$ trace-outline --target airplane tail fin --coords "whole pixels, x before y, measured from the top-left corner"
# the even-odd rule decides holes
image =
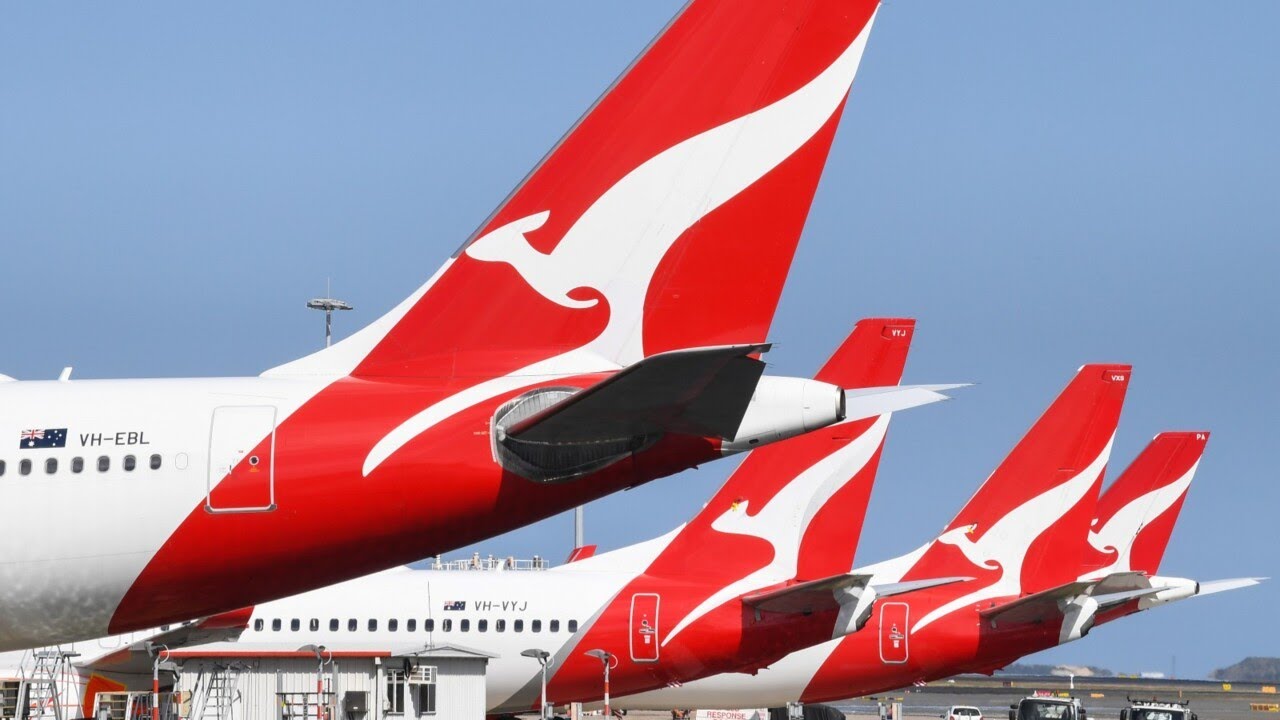
[[[768,0],[692,0],[593,105],[430,281],[383,318],[332,348],[267,372],[273,375],[351,374],[360,377],[495,377],[534,367],[574,374],[618,369],[660,352],[687,348],[756,343],[764,340],[871,27],[879,0],[817,0],[783,4]]]
[[[1161,432],[1101,495],[1089,535],[1090,550],[1082,575],[1135,571],[1156,575],[1184,500],[1209,438],[1208,431]]]
[[[787,566],[788,574],[804,581],[849,572],[889,422],[889,414],[873,418],[844,422],[752,451],[706,506],[681,531],[649,570],[651,574],[696,572],[705,577],[737,572],[742,567],[757,568],[780,562]],[[869,319],[858,322],[852,333],[818,373],[818,379],[852,388],[891,385],[900,381],[916,322],[909,319]]]
[[[999,586],[1013,594],[1038,592],[1077,579],[1082,562],[1085,535],[1095,509],[1098,493],[1131,374],[1129,365],[1095,364],[1082,366],[1073,379],[911,569],[908,578],[999,574]]]

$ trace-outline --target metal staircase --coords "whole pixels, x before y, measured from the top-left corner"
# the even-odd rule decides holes
[[[197,680],[193,695],[190,720],[233,720],[234,706],[239,697],[238,688],[239,668],[234,665],[218,665],[207,671],[202,671]]]
[[[20,720],[64,720],[64,710],[60,697],[60,685],[67,686],[72,677],[71,660],[79,654],[52,648],[52,650],[36,650],[33,655],[35,661],[30,677],[24,675],[19,685],[14,717]]]

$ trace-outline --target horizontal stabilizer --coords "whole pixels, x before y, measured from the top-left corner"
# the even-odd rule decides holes
[[[844,390],[845,405],[844,410],[846,420],[856,420],[912,408],[951,399],[943,391],[971,386],[967,384],[946,384],[944,385],[902,385],[849,389]]]
[[[184,623],[98,656],[77,662],[76,666],[99,672],[150,674],[152,670],[153,657],[151,653],[154,648],[173,649],[237,640],[248,625],[252,612],[250,607],[204,618],[200,620]]]
[[[1226,579],[1199,583],[1197,596],[1203,596],[1231,590],[1254,586],[1259,584],[1264,581],[1270,578],[1258,577],[1256,578],[1244,578]]]
[[[872,588],[878,597],[888,597],[969,581],[975,578],[956,576],[950,577],[873,585]]]
[[[1053,618],[1065,617],[1068,604],[1080,598],[1088,598],[1094,612],[1132,600],[1156,595],[1168,589],[1160,585],[1153,586],[1148,577],[1140,573],[1126,572],[1113,574],[1097,580],[1076,581],[1030,595],[980,612],[983,618],[994,623],[1040,623]]]
[[[506,436],[528,443],[571,443],[600,442],[669,432],[702,437],[734,438],[765,365],[751,355],[769,350],[767,343],[701,348],[665,352],[642,359],[601,382],[503,428]]]
[[[804,614],[836,609],[840,606],[840,596],[865,589],[872,576],[868,575],[844,574],[753,593],[743,596],[742,601],[747,605],[759,611],[795,614]]]
[[[1063,616],[1062,603],[1084,594],[1095,583],[1084,581],[1077,581],[1028,595],[1003,604],[981,610],[979,614],[983,618],[993,623],[1040,623],[1050,618]]]

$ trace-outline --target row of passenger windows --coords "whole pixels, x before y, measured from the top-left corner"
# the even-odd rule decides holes
[[[34,466],[32,459],[23,459],[18,461],[16,470],[19,475],[24,476],[32,474]],[[123,471],[132,472],[139,467],[139,458],[133,455],[126,455],[122,462]],[[86,459],[82,457],[74,457],[69,464],[70,470],[74,475],[84,472],[86,465]],[[59,470],[59,460],[51,457],[44,460],[43,465],[45,474],[56,474]],[[98,457],[96,461],[97,472],[104,473],[111,469],[111,457],[103,455]],[[151,470],[159,470],[162,466],[162,457],[158,454],[154,454],[149,457],[147,464]],[[7,465],[4,460],[0,460],[0,476],[4,476],[7,471]]]
[[[506,632],[509,626],[512,632],[520,633],[525,631],[526,623],[524,619],[516,619],[509,622],[505,619],[497,619],[492,622],[494,632]],[[458,619],[456,627],[459,632],[470,632],[473,624],[469,618]],[[446,618],[439,622],[440,632],[451,632],[455,629],[454,619]],[[543,621],[538,619],[528,621],[528,630],[533,633],[540,633],[543,629]],[[421,627],[424,632],[436,632],[436,621],[430,618],[422,621]],[[476,632],[488,632],[490,628],[490,620],[480,619],[475,622]],[[409,618],[404,624],[404,632],[416,632],[418,628],[418,620]],[[389,619],[386,624],[386,631],[397,632],[401,629],[399,619]],[[329,632],[338,632],[343,624],[338,618],[331,618],[328,624]],[[271,619],[271,631],[276,632],[282,631],[285,622],[281,618]],[[561,626],[560,620],[554,619],[547,622],[548,632],[559,633]],[[359,621],[354,618],[346,620],[346,631],[355,632],[359,629]],[[308,631],[317,633],[320,629],[320,620],[312,617],[308,624]],[[296,618],[289,621],[289,630],[293,632],[301,631],[302,621]],[[367,619],[366,626],[368,632],[377,632],[379,624],[377,619]],[[259,618],[254,621],[254,631],[265,631],[266,620]],[[578,629],[578,620],[568,620],[566,624],[568,632],[575,633]]]

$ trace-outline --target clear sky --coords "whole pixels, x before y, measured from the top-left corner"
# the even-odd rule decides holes
[[[1162,570],[1199,579],[1280,574],[1276,557],[1280,285],[1280,131],[1277,2],[1052,3],[891,0],[881,11],[774,324],[773,373],[810,374],[861,315],[913,315],[921,320],[907,381],[980,381],[955,401],[896,417],[858,558],[869,563],[911,549],[940,529],[1081,363],[1131,361],[1137,368],[1113,457],[1116,471],[1160,429],[1210,429],[1214,433]],[[358,308],[336,320],[342,335],[379,316],[425,280],[674,12],[680,0],[555,2],[207,3],[5,4],[0,16],[0,372],[28,379],[53,377],[67,364],[82,378],[253,374],[317,348],[323,320],[302,306],[332,278],[334,292]],[[1280,655],[1280,582],[1189,602],[1117,623],[1037,659],[1159,671],[1198,676],[1248,655]],[[596,503],[587,512],[588,539],[609,548],[657,535],[692,514],[732,468],[723,462]],[[570,519],[564,516],[481,545],[483,552],[561,557],[569,550]]]

